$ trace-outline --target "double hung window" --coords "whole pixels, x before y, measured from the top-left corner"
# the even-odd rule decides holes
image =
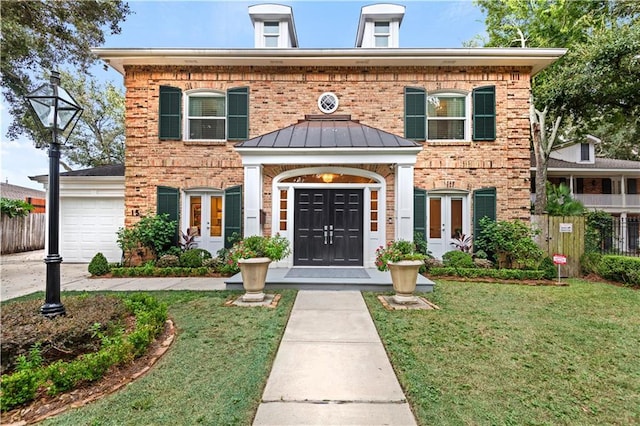
[[[390,34],[390,22],[386,21],[374,22],[374,39],[375,47],[386,48],[384,47],[389,47],[390,43],[389,44]]]
[[[263,26],[264,42],[264,47],[269,48],[274,48],[278,47],[279,43],[280,27],[280,23],[276,21],[277,22],[264,22]]]
[[[467,96],[454,94],[444,94],[440,95],[429,96],[427,103],[427,114],[428,140],[464,140],[468,139],[466,135],[467,123]]]
[[[188,139],[193,140],[221,140],[225,139],[226,131],[226,102],[225,95],[211,92],[195,93],[188,96],[188,111],[187,128]]]

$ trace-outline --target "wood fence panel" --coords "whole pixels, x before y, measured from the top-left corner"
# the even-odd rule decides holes
[[[1,240],[1,245],[0,254],[6,254],[43,249],[45,245],[46,213],[33,213],[26,216],[13,218],[3,215],[0,220]]]
[[[540,248],[544,251],[551,257],[555,254],[561,254],[567,257],[567,264],[561,266],[561,275],[564,277],[578,277],[581,275],[580,258],[584,252],[584,246],[586,222],[585,217],[573,216],[553,216],[544,215],[540,216],[533,216],[531,221],[534,226],[542,232],[536,237],[536,242]]]

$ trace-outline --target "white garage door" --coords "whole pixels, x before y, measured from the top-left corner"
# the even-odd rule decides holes
[[[121,251],[116,242],[118,229],[124,226],[124,198],[118,197],[111,198],[85,197],[63,197],[60,201],[61,218],[60,237],[60,254],[65,262],[88,263],[98,251],[103,253],[109,262],[119,262],[121,258]]]

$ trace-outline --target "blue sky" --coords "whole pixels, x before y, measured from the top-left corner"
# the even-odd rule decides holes
[[[121,26],[121,34],[108,36],[103,48],[145,48],[166,47],[189,48],[253,48],[253,29],[248,13],[248,6],[260,3],[273,3],[291,5],[300,48],[353,48],[361,7],[385,1],[274,1],[132,1],[128,3],[133,12]],[[483,13],[469,0],[454,0],[428,1],[386,1],[390,3],[405,5],[406,9],[400,32],[400,48],[450,48],[461,47],[464,42],[484,33]],[[41,185],[30,180],[28,176],[48,174],[48,158],[46,150],[37,150],[30,140],[22,139],[10,142],[6,136],[9,118],[3,105],[1,112],[0,181],[41,190]],[[94,75],[100,79],[122,85],[122,76],[113,70],[103,71],[101,67],[95,67]]]

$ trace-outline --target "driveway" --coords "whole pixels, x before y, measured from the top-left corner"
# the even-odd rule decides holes
[[[61,291],[81,290],[91,291],[102,290],[124,291],[139,290],[225,290],[224,278],[216,278],[206,277],[202,278],[182,277],[160,278],[91,278],[87,269],[89,264],[67,263],[63,261],[60,267]],[[44,250],[4,255],[0,256],[0,300],[7,300],[38,291],[45,291],[46,283],[46,267],[44,260],[46,254]]]

